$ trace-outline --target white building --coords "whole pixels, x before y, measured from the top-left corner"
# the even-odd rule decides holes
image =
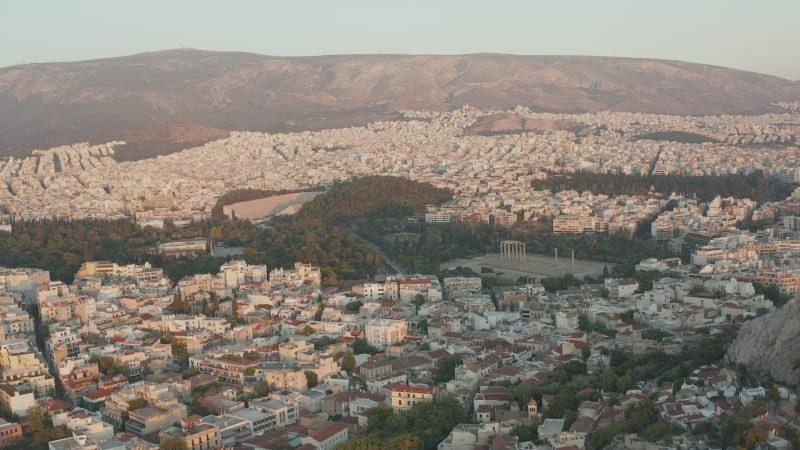
[[[394,344],[402,341],[407,334],[407,327],[406,322],[401,320],[380,319],[376,319],[368,322],[366,326],[366,339],[369,344],[379,349],[383,349],[388,345]]]

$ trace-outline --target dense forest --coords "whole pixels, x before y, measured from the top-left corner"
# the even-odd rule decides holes
[[[381,176],[372,176],[359,179],[353,183],[338,186],[324,195],[319,196],[308,202],[296,215],[302,219],[315,219],[327,224],[348,224],[352,219],[367,217],[406,217],[416,213],[424,212],[426,204],[439,204],[452,198],[452,194],[449,190],[436,188],[429,184],[412,181],[404,178]]]
[[[355,279],[376,275],[380,256],[349,229],[351,223],[371,217],[405,217],[416,212],[423,211],[426,204],[439,203],[451,197],[450,192],[427,184],[394,177],[374,176],[359,179],[351,183],[340,185],[306,203],[296,215],[273,218],[267,233],[263,234],[246,251],[246,259],[263,262],[271,266],[287,266],[296,261],[303,261],[322,266],[325,284],[334,285],[341,279]]]
[[[748,198],[759,202],[784,200],[793,190],[796,185],[766,176],[761,170],[744,175],[702,176],[680,176],[676,175],[656,176],[646,176],[584,172],[566,175],[552,174],[545,180],[534,180],[531,187],[538,190],[549,190],[555,192],[567,190],[586,191],[614,196],[621,195],[646,195],[652,187],[659,193],[668,194],[675,192],[688,196],[694,196],[701,201],[710,201],[717,195],[724,197]]]
[[[89,260],[106,260],[122,263],[145,261],[144,248],[153,245],[167,234],[150,230],[141,230],[130,221],[112,221],[83,220],[73,221],[14,222],[12,233],[0,233],[0,265],[10,267],[35,267],[48,270],[54,278],[70,282],[82,262]]]
[[[716,139],[701,134],[683,131],[662,131],[658,132],[654,132],[638,135],[633,138],[635,140],[644,140],[667,141],[692,144],[707,143],[716,143],[721,142]]]

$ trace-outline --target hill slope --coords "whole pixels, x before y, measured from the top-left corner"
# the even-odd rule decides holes
[[[86,140],[101,141],[125,138],[127,134],[162,136],[148,145],[171,144],[171,133],[148,132],[171,123],[182,123],[182,129],[193,131],[182,135],[181,142],[201,143],[225,130],[275,131],[340,127],[393,117],[397,110],[412,109],[446,110],[467,104],[483,107],[512,107],[520,104],[536,110],[573,112],[606,110],[678,114],[758,113],[772,111],[771,102],[800,100],[800,84],[775,77],[724,68],[675,61],[577,56],[521,56],[490,54],[444,56],[363,55],[286,58],[243,53],[173,50],[99,60],[23,65],[0,69],[0,150],[0,155],[25,154],[30,150]],[[125,155],[122,159],[135,159],[136,155]]]
[[[761,376],[769,376],[778,382],[794,385],[800,384],[800,359],[798,359],[797,349],[800,344],[800,325],[795,318],[800,314],[800,301],[793,299],[781,308],[777,309],[766,315],[747,321],[742,325],[736,338],[727,351],[727,358],[730,363],[746,365],[751,374]]]

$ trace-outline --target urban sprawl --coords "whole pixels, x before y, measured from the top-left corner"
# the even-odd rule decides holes
[[[645,433],[623,432],[614,437],[612,448],[710,448],[698,430],[701,424],[714,424],[763,399],[796,402],[795,392],[785,386],[754,383],[737,368],[714,363],[691,369],[682,380],[634,380],[613,374],[614,357],[660,352],[672,356],[745,320],[768,313],[777,306],[756,288],[771,287],[787,297],[800,293],[800,189],[781,201],[759,203],[749,198],[717,198],[704,202],[685,192],[614,196],[589,192],[532,190],[531,183],[555,175],[582,172],[635,175],[714,175],[762,173],[791,183],[800,180],[800,118],[794,113],[747,116],[684,117],[627,113],[541,114],[519,107],[509,112],[543,122],[569,121],[581,131],[550,129],[476,135],[469,130],[481,116],[502,112],[465,107],[451,112],[403,112],[403,120],[350,128],[286,134],[235,132],[228,138],[159,158],[120,163],[112,159],[117,142],[100,145],[80,144],[36,151],[30,158],[0,161],[2,231],[10,232],[17,221],[92,218],[132,220],[144,227],[208,220],[218,197],[234,189],[310,190],[369,175],[400,176],[450,189],[455,197],[418,218],[429,223],[482,222],[504,227],[546,219],[554,234],[620,234],[630,238],[644,219],[651,238],[676,257],[642,259],[636,272],[660,273],[648,287],[635,278],[612,278],[550,293],[533,276],[525,283],[486,290],[480,277],[390,273],[336,287],[323,287],[320,269],[302,260],[289,269],[229,260],[214,274],[193,275],[172,283],[158,266],[85,261],[70,285],[52,279],[47,271],[30,268],[0,268],[0,407],[8,420],[0,419],[0,448],[15,443],[40,413],[72,435],[49,442],[49,449],[154,449],[176,440],[193,450],[227,447],[254,448],[333,449],[364,435],[376,407],[407,412],[422,402],[454,398],[468,414],[436,445],[439,450],[585,448],[600,431],[631,420],[637,405],[649,404],[674,432],[652,445]],[[602,385],[571,393],[569,402],[559,392],[535,398],[531,393],[573,369],[573,375],[602,374]],[[778,410],[752,419],[765,432],[763,448],[791,448],[777,430],[795,425]],[[715,141],[697,144],[630,138],[664,131],[700,134]],[[174,243],[174,251],[203,252],[208,244],[205,239]],[[744,220],[769,224],[753,231],[736,227]],[[519,431],[530,426],[535,440]]]

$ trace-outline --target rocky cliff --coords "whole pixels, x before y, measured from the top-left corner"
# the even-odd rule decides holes
[[[764,316],[749,321],[743,324],[736,338],[729,348],[727,354],[728,361],[735,364],[745,364],[751,374],[770,375],[777,381],[795,385],[800,383],[800,329],[800,301],[794,299],[782,307]]]

